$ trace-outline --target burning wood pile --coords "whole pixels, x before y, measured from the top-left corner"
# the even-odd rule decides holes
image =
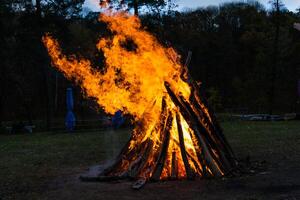
[[[197,177],[220,177],[230,174],[236,169],[237,161],[220,128],[213,113],[200,93],[200,88],[189,75],[186,63],[183,67],[180,62],[180,57],[173,48],[166,48],[157,41],[155,37],[142,28],[139,19],[126,13],[108,11],[100,15],[100,20],[106,23],[113,36],[99,39],[97,47],[104,54],[105,64],[103,71],[96,71],[88,60],[82,59],[76,59],[74,55],[68,57],[62,54],[58,42],[49,34],[42,38],[52,60],[53,65],[57,68],[69,79],[73,80],[82,87],[84,94],[95,99],[106,112],[112,114],[118,109],[133,116],[136,126],[129,141],[123,149],[113,165],[103,171],[96,179],[101,181],[132,178],[138,181],[132,187],[139,188],[150,180],[185,179],[193,179]],[[132,44],[128,49],[128,42]]]

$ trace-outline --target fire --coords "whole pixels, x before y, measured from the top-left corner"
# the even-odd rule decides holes
[[[82,89],[86,92],[88,96],[96,98],[100,106],[108,113],[112,114],[119,109],[132,114],[136,120],[140,120],[143,116],[147,108],[157,100],[161,99],[165,92],[164,81],[168,81],[179,89],[184,89],[183,93],[188,97],[190,93],[189,85],[180,79],[180,74],[181,66],[179,62],[179,57],[172,48],[165,48],[150,34],[141,28],[139,18],[123,13],[117,13],[101,14],[100,20],[108,23],[110,30],[115,34],[113,38],[101,38],[97,45],[98,50],[103,52],[106,59],[105,73],[96,72],[92,67],[89,61],[83,59],[78,61],[74,58],[68,58],[61,53],[58,42],[48,35],[42,39],[48,50],[54,65],[60,70],[69,78],[73,78],[82,84]],[[127,40],[132,40],[136,46],[136,49],[129,51],[123,47]],[[157,119],[157,114],[153,111],[150,118]]]
[[[114,37],[100,38],[97,44],[97,49],[103,53],[105,58],[104,71],[96,71],[87,59],[78,59],[73,56],[66,56],[62,53],[58,41],[48,34],[42,38],[51,58],[53,65],[63,73],[68,79],[73,80],[80,86],[87,96],[95,98],[100,107],[112,115],[115,111],[120,110],[133,116],[138,125],[134,130],[131,139],[123,152],[123,156],[109,175],[120,176],[129,171],[134,171],[133,169],[138,162],[143,162],[136,171],[136,176],[147,180],[158,175],[160,179],[174,178],[187,178],[187,164],[194,175],[203,176],[205,172],[211,175],[217,174],[223,175],[224,171],[215,159],[219,156],[213,149],[211,153],[211,164],[206,164],[199,157],[204,148],[198,145],[200,140],[191,125],[169,94],[166,85],[173,91],[176,97],[181,97],[190,105],[194,105],[191,101],[192,87],[182,76],[184,70],[180,62],[180,57],[173,48],[167,48],[158,42],[156,38],[142,27],[140,20],[136,17],[124,12],[116,12],[108,11],[100,15],[99,20],[105,22]],[[212,122],[211,116],[205,105],[196,99],[203,112],[199,112],[192,106],[197,114],[207,116],[203,122],[208,134],[212,134],[212,130],[207,125]],[[162,167],[161,172],[156,172],[161,163]],[[167,155],[161,155],[164,150]],[[179,137],[182,131],[182,138]]]

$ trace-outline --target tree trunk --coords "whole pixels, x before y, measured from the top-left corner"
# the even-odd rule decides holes
[[[3,118],[2,120],[3,115],[2,111],[3,113],[3,103],[2,98],[0,95],[0,131],[2,127]],[[0,94],[1,95],[1,92]]]
[[[36,14],[39,20],[40,18],[41,20],[41,0],[36,0]]]
[[[276,0],[276,6],[275,25],[276,26],[275,29],[274,48],[273,56],[273,63],[271,67],[271,76],[270,81],[271,87],[270,85],[269,102],[269,114],[272,115],[274,111],[273,109],[275,93],[275,83],[278,65],[278,58],[279,54],[278,49],[279,38],[280,24],[279,15],[280,17],[280,9],[279,0]]]
[[[51,99],[51,88],[50,90],[51,84],[49,78],[49,71],[47,65],[43,64],[44,63],[41,59],[39,63],[39,64],[42,68],[42,77],[44,89],[44,95],[45,107],[46,129],[48,130],[50,129],[51,123]],[[41,11],[42,13],[41,6],[41,0],[36,0],[36,15],[38,23],[38,27],[37,32],[39,38],[41,39],[43,35],[42,24],[42,16]],[[41,58],[43,57],[42,55]]]
[[[139,15],[138,8],[138,0],[133,0],[134,14],[134,15],[138,16]]]

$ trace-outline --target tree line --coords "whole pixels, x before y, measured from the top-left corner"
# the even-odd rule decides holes
[[[300,78],[300,32],[293,28],[293,24],[300,21],[300,11],[292,12],[286,9],[283,2],[274,0],[271,9],[267,9],[261,4],[255,1],[226,3],[216,6],[186,10],[180,12],[176,10],[176,4],[171,0],[157,0],[131,1],[122,1],[141,18],[143,25],[159,39],[166,46],[172,45],[182,56],[183,63],[188,51],[192,51],[193,55],[189,68],[193,77],[204,85],[207,98],[217,112],[225,112],[229,110],[239,112],[279,113],[288,112],[296,112],[299,99],[297,92],[297,83]],[[30,0],[2,0],[0,4],[0,64],[0,124],[4,121],[27,120],[42,120],[46,127],[50,128],[52,119],[65,117],[65,89],[72,84],[52,67],[46,51],[41,42],[41,38],[46,32],[50,32],[61,41],[64,51],[90,59],[96,68],[101,68],[103,64],[103,56],[94,46],[101,35],[108,34],[105,24],[97,21],[98,13],[92,12],[82,8],[84,0],[48,0],[42,1],[38,0],[34,3]],[[95,103],[91,100],[85,100],[79,89],[75,87],[75,111],[79,117],[86,118],[95,114],[91,108],[96,108]]]

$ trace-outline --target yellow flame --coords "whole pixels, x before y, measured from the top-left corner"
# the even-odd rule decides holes
[[[94,98],[100,106],[108,113],[113,114],[116,110],[121,110],[132,115],[136,121],[143,121],[145,129],[144,135],[131,143],[129,149],[134,149],[135,146],[148,139],[153,140],[153,150],[150,154],[148,162],[154,162],[155,150],[162,143],[161,138],[161,134],[157,129],[156,125],[159,121],[162,109],[161,104],[164,97],[168,108],[171,111],[173,116],[172,127],[170,131],[171,137],[166,162],[161,177],[162,179],[170,176],[172,172],[172,155],[176,157],[176,163],[178,167],[178,178],[185,177],[186,173],[180,151],[176,117],[176,107],[166,93],[164,82],[170,83],[172,88],[176,94],[181,94],[185,99],[189,99],[191,91],[189,85],[180,78],[181,70],[180,57],[173,48],[167,48],[160,44],[154,36],[142,28],[140,21],[137,17],[124,12],[116,12],[108,11],[103,14],[101,14],[99,20],[107,23],[113,37],[101,38],[97,44],[98,50],[104,53],[105,61],[104,70],[101,72],[94,70],[89,61],[84,59],[77,60],[74,56],[68,57],[62,54],[58,42],[49,35],[43,36],[43,41],[51,57],[53,65],[59,69],[67,78],[75,80],[82,88],[88,96]],[[189,156],[189,163],[196,173],[197,171],[196,166],[190,159],[198,160],[190,133],[191,131],[187,123],[180,114],[186,151]],[[128,162],[123,163],[124,168],[130,166]],[[147,177],[151,176],[151,172],[145,173]],[[139,134],[137,128],[133,134]],[[201,163],[197,164],[201,167]]]

